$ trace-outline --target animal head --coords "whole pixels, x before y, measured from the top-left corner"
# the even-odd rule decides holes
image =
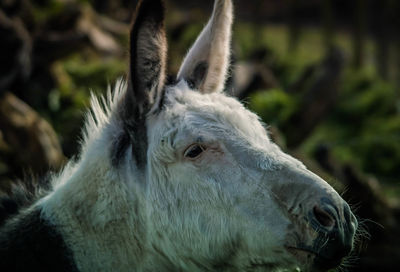
[[[104,115],[97,113],[93,119],[89,118],[86,140],[86,146],[94,145],[97,153],[102,149],[106,150],[107,156],[104,163],[108,164],[140,203],[145,241],[144,248],[165,267],[188,269],[218,270],[225,269],[249,270],[299,267],[306,270],[328,269],[336,266],[352,249],[357,222],[349,207],[330,185],[307,169],[301,162],[285,153],[269,139],[268,133],[256,114],[249,111],[238,101],[223,92],[229,64],[232,12],[232,2],[228,0],[216,0],[211,18],[185,57],[174,84],[166,85],[167,42],[164,27],[164,6],[161,0],[147,0],[139,3],[130,35],[130,69],[127,85],[116,92],[113,104]],[[99,136],[99,127],[104,128],[105,136]]]

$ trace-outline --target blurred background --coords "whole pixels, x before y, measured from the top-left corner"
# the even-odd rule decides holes
[[[234,0],[236,21],[234,25],[232,67],[226,91],[241,100],[252,110],[258,113],[269,126],[272,138],[286,151],[303,161],[308,167],[331,183],[355,209],[363,228],[355,253],[343,266],[346,271],[400,271],[400,53],[400,1],[390,0]],[[84,113],[87,107],[90,93],[101,94],[127,71],[127,48],[129,23],[137,0],[0,0],[0,190],[7,193],[13,180],[29,175],[42,176],[49,170],[58,171],[70,157],[77,156]],[[169,47],[169,73],[174,77],[185,53],[207,21],[213,5],[213,0],[166,0]]]

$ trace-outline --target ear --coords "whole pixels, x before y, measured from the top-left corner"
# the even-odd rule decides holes
[[[133,22],[130,34],[130,57],[129,90],[130,94],[135,101],[135,106],[137,106],[141,114],[146,114],[160,96],[160,92],[164,89],[164,85],[166,64],[167,46],[164,23],[164,16],[165,10],[163,1],[159,0],[141,0],[138,4],[136,13],[136,17]]]
[[[146,161],[147,139],[146,118],[150,114],[158,109],[162,100],[164,86],[166,65],[167,45],[164,24],[164,16],[165,10],[163,0],[141,0],[138,4],[135,16],[130,33],[130,70],[128,76],[128,88],[119,110],[120,115],[125,127],[125,131],[129,134],[134,149],[133,153],[138,165],[142,165]]]
[[[177,77],[178,81],[182,79],[186,80],[192,87],[203,93],[210,93],[216,91],[222,91],[224,86],[229,66],[231,33],[231,27],[233,18],[232,9],[232,4],[231,0],[215,0],[212,16],[188,53],[184,60]]]

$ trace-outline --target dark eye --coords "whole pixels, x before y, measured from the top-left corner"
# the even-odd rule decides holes
[[[192,159],[197,158],[205,149],[205,147],[201,145],[197,144],[190,146],[184,153],[184,157]]]

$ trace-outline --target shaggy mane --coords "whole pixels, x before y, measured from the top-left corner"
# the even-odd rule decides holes
[[[101,132],[102,128],[109,123],[112,117],[112,113],[116,111],[115,110],[127,89],[127,84],[125,79],[119,78],[115,84],[113,88],[109,85],[105,94],[97,96],[92,91],[90,98],[90,106],[85,115],[85,119],[84,126],[82,132],[82,147],[85,147],[88,143],[93,141],[97,134]]]

